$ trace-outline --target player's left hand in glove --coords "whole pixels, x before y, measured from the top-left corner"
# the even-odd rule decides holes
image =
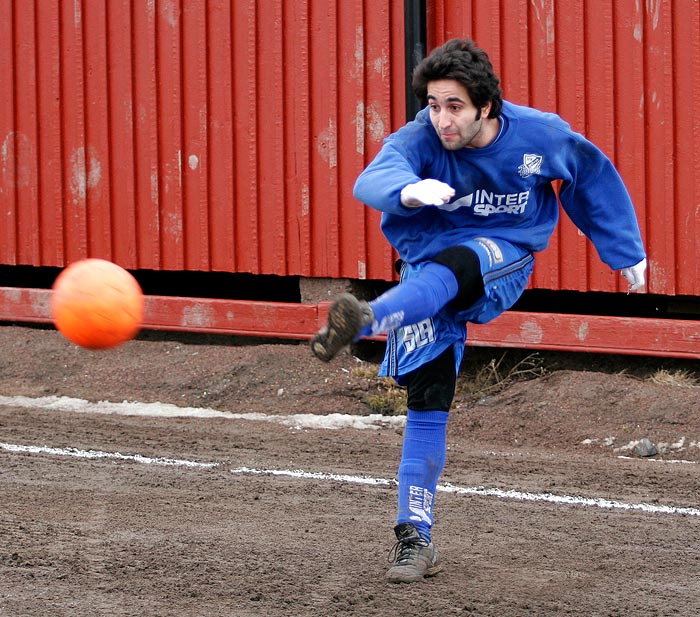
[[[621,270],[621,273],[630,284],[628,292],[636,291],[644,287],[646,281],[645,278],[645,274],[647,267],[647,261],[645,257],[644,259],[635,265]]]

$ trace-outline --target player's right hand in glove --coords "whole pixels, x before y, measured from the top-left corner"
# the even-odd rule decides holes
[[[418,182],[405,186],[401,192],[401,203],[407,207],[417,207],[429,205],[436,206],[442,206],[448,202],[455,194],[455,190],[447,184],[435,179],[425,179]]]

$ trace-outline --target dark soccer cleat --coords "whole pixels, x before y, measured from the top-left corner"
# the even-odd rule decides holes
[[[416,582],[436,574],[442,570],[438,551],[432,542],[425,541],[412,523],[401,523],[394,528],[397,540],[389,555],[389,562],[393,564],[386,573],[386,581],[394,583],[405,583]]]
[[[327,322],[312,339],[310,344],[313,355],[325,362],[331,361],[339,351],[354,341],[364,327],[373,321],[373,312],[367,301],[360,301],[350,294],[345,292],[330,307]]]

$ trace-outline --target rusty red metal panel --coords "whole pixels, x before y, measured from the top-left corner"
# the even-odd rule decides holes
[[[286,119],[284,137],[289,150],[286,154],[284,167],[286,190],[283,198],[289,223],[294,232],[288,235],[288,255],[290,270],[297,272],[310,272],[312,268],[313,247],[311,241],[311,213],[312,209],[310,188],[312,170],[310,137],[308,123],[311,106],[312,94],[309,87],[310,81],[309,54],[310,26],[308,1],[284,4],[286,25],[300,35],[293,37],[285,37],[284,57],[286,62],[295,63],[295,71],[284,71],[284,89],[286,97],[285,112]]]
[[[106,56],[107,78],[106,85],[111,99],[108,111],[108,133],[109,163],[108,168],[111,229],[111,259],[130,268],[137,268],[138,242],[138,211],[140,203],[137,197],[136,120],[133,105],[133,95],[135,56],[131,42],[134,23],[134,13],[130,0],[114,0],[107,5],[106,24]]]
[[[382,12],[380,20],[374,12],[375,6],[368,2],[363,22],[364,47],[363,51],[364,67],[362,86],[365,95],[359,106],[357,117],[358,138],[357,153],[364,152],[364,156],[356,157],[347,182],[350,188],[362,170],[378,152],[385,137],[406,122],[405,73],[403,68],[405,61],[403,15],[403,7],[401,2],[388,2],[389,10]],[[364,239],[359,257],[358,278],[391,280],[394,275],[393,264],[396,257],[380,230],[380,213],[360,205],[360,214],[364,220]],[[356,202],[350,201],[349,207],[356,208]]]
[[[61,85],[61,97],[60,116],[52,120],[59,128],[61,135],[61,158],[58,163],[62,170],[64,180],[62,199],[57,206],[63,210],[65,253],[62,257],[64,263],[69,263],[89,254],[87,231],[88,212],[86,203],[88,179],[87,165],[90,160],[90,146],[86,142],[86,130],[83,49],[84,43],[80,7],[79,3],[60,2],[58,26],[61,47],[58,61],[52,67],[58,72]]]
[[[339,145],[338,140],[338,117],[336,111],[338,104],[338,48],[334,42],[338,40],[337,21],[328,19],[328,13],[336,13],[338,1],[310,2],[310,30],[317,34],[311,38],[309,63],[310,74],[323,78],[311,84],[310,120],[311,124],[311,159],[313,171],[310,184],[311,204],[312,238],[319,240],[313,244],[312,276],[324,272],[333,277],[339,277],[340,233],[339,227],[340,209],[336,207],[338,191],[337,177]]]
[[[16,231],[17,211],[15,187],[16,183],[16,158],[15,154],[16,128],[14,118],[15,98],[13,88],[6,86],[15,82],[14,68],[15,42],[13,22],[13,0],[0,0],[0,59],[0,83],[7,85],[0,89],[0,195],[1,202],[0,245],[0,258],[2,263],[14,265],[17,261],[17,235]]]
[[[182,69],[186,52],[182,45],[183,21],[180,2],[154,3],[155,12],[156,59],[157,117],[159,221],[161,260],[160,266],[165,269],[182,270],[185,264],[183,193],[182,171],[183,161],[183,131],[185,120],[183,116],[183,80]],[[191,83],[190,88],[201,88],[205,84]]]
[[[255,272],[259,270],[258,263],[259,200],[258,196],[259,176],[256,162],[257,122],[259,97],[257,88],[255,55],[256,43],[256,24],[255,1],[247,0],[247,2],[239,3],[233,13],[231,36],[232,41],[233,71],[232,77],[234,114],[233,119],[234,153],[233,193],[235,206],[234,232],[232,249],[235,255],[235,268],[244,271]],[[252,135],[253,139],[241,138],[245,135]]]
[[[39,210],[40,230],[41,263],[52,265],[60,264],[64,249],[64,227],[61,207],[63,184],[63,174],[59,164],[61,148],[60,130],[52,120],[60,115],[61,97],[59,75],[51,69],[60,56],[60,47],[59,32],[55,24],[59,23],[59,11],[58,2],[43,3],[36,15],[37,31],[37,82],[40,86],[40,103],[37,110],[40,129],[38,136],[38,176],[36,197]]]
[[[184,269],[210,271],[210,242],[209,207],[207,173],[209,162],[207,143],[209,136],[209,75],[207,67],[210,56],[207,25],[207,4],[205,0],[190,0],[182,4],[181,27],[181,44],[183,49],[182,72],[183,125],[181,165],[182,172],[183,237]],[[186,84],[198,84],[198,88],[188,88]]]
[[[649,293],[700,295],[699,209],[700,199],[700,127],[690,111],[700,103],[700,5],[696,2],[638,2],[634,0],[504,0],[498,3],[460,2],[453,0],[429,0],[429,48],[457,35],[474,38],[491,56],[502,80],[505,96],[515,102],[556,111],[595,142],[612,158],[632,193],[649,253]],[[564,217],[547,251],[540,255],[533,279],[533,287],[552,289],[623,291],[623,280],[600,263],[593,248]]]
[[[643,53],[644,57],[643,72],[645,84],[643,107],[645,118],[645,166],[649,204],[646,214],[646,236],[652,255],[651,261],[654,273],[649,285],[650,291],[661,291],[670,294],[679,293],[679,281],[676,277],[677,257],[675,253],[678,219],[682,205],[677,201],[673,186],[677,182],[687,182],[676,175],[674,160],[674,115],[676,105],[686,107],[682,93],[674,91],[672,49],[671,9],[661,3],[650,3],[640,13],[637,25],[640,39],[644,42]]]
[[[253,134],[258,148],[258,203],[259,216],[257,249],[260,262],[259,269],[264,272],[271,272],[285,264],[288,209],[295,210],[285,198],[284,172],[285,146],[292,147],[281,139],[285,122],[285,112],[293,102],[287,98],[284,88],[284,71],[295,66],[294,57],[286,58],[282,49],[274,53],[269,52],[278,49],[280,41],[290,34],[284,27],[282,0],[259,2],[256,17],[256,44],[254,54],[256,63],[257,81],[255,89],[258,106]]]
[[[79,180],[85,192],[86,205],[88,250],[90,254],[105,255],[112,259],[111,180],[110,175],[111,159],[109,119],[113,106],[107,86],[107,68],[108,56],[107,33],[107,15],[104,7],[94,3],[87,2],[79,8],[78,16],[84,43],[84,67],[86,78],[83,85],[85,94],[86,108],[85,142],[82,148],[82,160],[84,177]]]
[[[158,269],[161,260],[159,202],[160,191],[157,128],[158,111],[156,105],[157,98],[156,65],[156,12],[152,3],[131,3],[123,35],[131,40],[123,40],[124,46],[119,57],[129,60],[129,73],[122,71],[124,104],[128,114],[123,127],[123,139],[132,145],[125,151],[132,156],[120,162],[121,180],[127,191],[120,193],[120,202],[127,218],[131,215],[134,233],[135,253],[120,257],[132,268],[145,268]],[[113,26],[116,30],[121,23],[117,16],[113,16]]]
[[[616,112],[613,133],[614,160],[618,169],[625,180],[637,210],[640,227],[648,249],[651,250],[648,223],[649,206],[652,202],[651,197],[647,198],[647,175],[643,161],[643,154],[650,145],[646,141],[646,126],[644,114],[640,112],[643,104],[645,84],[644,77],[644,46],[640,44],[640,31],[638,27],[640,17],[637,7],[627,1],[614,6],[613,52],[614,90],[613,108]],[[649,290],[652,291],[652,279],[659,280],[655,272],[649,275]],[[665,206],[660,201],[654,205],[658,212],[664,211]],[[624,287],[622,280],[618,280],[618,290],[622,291]],[[670,289],[665,293],[671,293]]]
[[[696,295],[700,292],[700,124],[697,120],[697,110],[700,106],[700,7],[694,2],[695,11],[675,11],[672,15],[672,40],[673,90],[679,92],[679,96],[675,97],[673,142],[675,146],[674,157],[675,171],[674,202],[678,204],[676,252],[676,278],[679,282],[680,293],[690,293]],[[694,287],[690,287],[688,282],[694,283]]]
[[[207,18],[207,38],[209,46],[207,82],[209,95],[208,106],[208,140],[206,144],[208,168],[204,173],[208,173],[211,178],[233,178],[233,134],[230,128],[233,124],[233,90],[231,42],[230,38],[232,14],[231,3],[226,0],[217,0],[210,3]],[[221,182],[209,182],[208,194],[209,202],[209,224],[208,233],[213,236],[215,229],[217,237],[232,239],[234,235],[234,209],[233,186],[231,180]],[[213,271],[234,271],[235,265],[234,254],[230,247],[230,242],[210,242],[210,266]]]
[[[34,32],[35,13],[33,6],[28,6],[26,10],[15,10],[14,17],[15,37],[15,74],[17,87],[15,109],[16,130],[14,134],[15,182],[17,217],[16,224],[18,261],[23,262],[36,263],[41,261],[40,238],[37,231],[40,227],[37,195],[38,173],[38,155],[37,151],[38,133],[37,115],[38,97],[37,68],[37,42]]]

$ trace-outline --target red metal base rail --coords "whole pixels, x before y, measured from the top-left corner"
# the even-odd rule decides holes
[[[474,346],[520,348],[656,356],[700,359],[700,321],[520,312],[508,311],[490,324],[469,326],[468,344]],[[325,302],[318,305],[157,296],[146,296],[144,329],[181,331],[305,340],[311,337],[324,322],[329,303]],[[0,320],[31,323],[51,323],[50,306],[50,290],[0,287]]]

